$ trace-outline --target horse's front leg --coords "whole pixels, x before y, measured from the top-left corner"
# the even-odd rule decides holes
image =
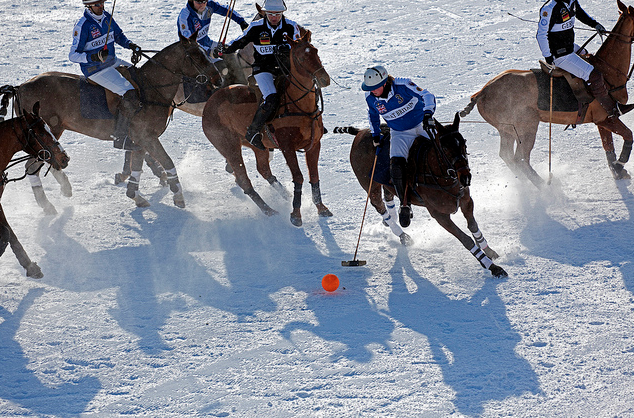
[[[139,185],[143,164],[145,151],[141,149],[134,151],[129,151],[129,166],[130,172],[128,180],[126,194],[129,198],[133,199],[137,207],[149,207],[150,203],[143,197],[139,191]]]
[[[293,201],[292,202],[293,209],[290,216],[291,223],[298,227],[302,225],[301,210],[301,200],[303,183],[304,179],[300,169],[295,149],[287,147],[281,149],[288,166],[291,172],[294,185]]]
[[[451,219],[449,214],[440,213],[428,207],[429,213],[440,225],[457,238],[470,253],[476,258],[483,268],[490,270],[495,277],[506,277],[508,275],[504,269],[496,265],[484,251],[467,235],[459,228],[455,224]]]
[[[499,255],[491,248],[489,246],[487,241],[480,230],[474,216],[474,203],[470,195],[469,189],[467,188],[463,197],[460,202],[460,209],[467,221],[467,225],[477,245],[487,256],[493,260],[499,258]]]
[[[0,256],[3,254],[6,248],[7,244],[10,244],[12,250],[16,256],[21,266],[25,268],[27,277],[36,278],[38,279],[43,277],[43,273],[37,263],[31,261],[26,252],[18,240],[17,237],[9,225],[1,205],[0,206]]]
[[[256,159],[256,166],[258,171],[262,176],[285,200],[289,200],[291,196],[287,189],[286,189],[272,173],[270,166],[270,151],[266,150],[260,150],[254,147],[250,147],[253,149]]]
[[[401,244],[408,246],[414,243],[413,239],[405,232],[397,222],[398,216],[394,199],[394,194],[386,188],[380,184],[373,182],[371,191],[370,192],[370,201],[372,205],[382,217],[384,225],[388,226],[395,235],[399,237]],[[383,189],[385,192],[384,197],[381,197]]]
[[[323,204],[321,195],[318,168],[318,163],[321,145],[321,141],[317,141],[306,153],[306,159],[309,175],[309,181],[311,185],[312,195],[312,199],[317,208],[320,217],[329,217],[333,216],[332,212]]]
[[[48,199],[44,191],[40,176],[39,175],[44,163],[33,158],[30,158],[26,163],[26,173],[32,188],[36,202],[43,210],[46,215],[54,215],[58,213],[54,206]]]
[[[177,207],[184,208],[185,204],[182,186],[181,186],[174,163],[170,156],[169,156],[160,142],[158,137],[150,137],[150,138],[138,141],[138,145],[144,148],[152,157],[158,161],[165,171],[167,178],[167,183],[174,195],[173,198],[174,203]],[[140,151],[142,160],[144,156],[144,151]]]
[[[609,118],[597,125],[610,170],[615,179],[627,179],[631,178],[630,174],[625,170],[624,166],[629,160],[632,149],[633,138],[631,130],[617,118]],[[624,141],[623,147],[620,155],[617,161],[613,140],[612,133],[613,132],[623,137]]]

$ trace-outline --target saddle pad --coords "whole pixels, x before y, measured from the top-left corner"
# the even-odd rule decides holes
[[[212,90],[205,84],[196,83],[196,79],[188,77],[183,77],[183,89],[185,98],[187,98],[187,102],[192,104],[197,103],[205,103],[209,99],[212,94]]]
[[[579,104],[569,84],[564,77],[553,78],[553,111],[570,112],[579,112]],[[531,69],[536,78],[538,87],[538,109],[544,111],[550,111],[550,77],[540,69]]]
[[[79,81],[80,99],[80,109],[82,117],[86,119],[113,119],[114,115],[109,110],[106,98],[105,89],[101,86],[90,83],[82,76]]]

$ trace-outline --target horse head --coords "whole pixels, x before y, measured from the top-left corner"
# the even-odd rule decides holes
[[[52,133],[49,127],[39,115],[40,104],[39,101],[34,104],[32,113],[23,109],[23,113],[26,126],[22,126],[22,130],[23,136],[21,140],[23,151],[35,158],[48,163],[54,168],[58,170],[66,168],[70,159],[59,143],[56,138]]]
[[[437,139],[443,151],[449,160],[449,166],[456,170],[460,183],[467,188],[471,182],[471,175],[468,160],[466,141],[459,131],[459,126],[460,118],[458,113],[456,113],[453,123],[445,126],[436,121],[437,133]]]
[[[317,82],[321,89],[330,85],[330,78],[323,65],[318,55],[318,50],[310,43],[311,33],[308,29],[298,40],[288,40],[291,47],[291,70],[305,77],[309,77]]]

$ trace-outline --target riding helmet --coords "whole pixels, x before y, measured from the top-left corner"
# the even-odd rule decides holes
[[[374,67],[368,68],[365,72],[364,77],[364,81],[362,84],[362,90],[367,91],[372,91],[382,86],[387,82],[388,78],[388,73],[384,66],[379,65]]]
[[[265,0],[264,4],[262,7],[262,11],[267,12],[283,12],[287,10],[287,7],[284,1],[285,0]]]

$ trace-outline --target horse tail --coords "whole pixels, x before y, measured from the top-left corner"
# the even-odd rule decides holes
[[[9,100],[14,97],[17,91],[16,87],[9,85],[5,85],[0,87],[0,121],[4,120],[7,113],[7,109],[9,104]]]
[[[459,113],[461,118],[463,118],[469,114],[473,109],[477,103],[479,95],[480,94],[482,90],[478,92],[471,96],[471,100],[469,104],[461,111]]]
[[[336,127],[333,129],[333,133],[344,134],[348,134],[355,135],[359,133],[360,131],[359,129],[351,126],[347,126],[349,127]]]

